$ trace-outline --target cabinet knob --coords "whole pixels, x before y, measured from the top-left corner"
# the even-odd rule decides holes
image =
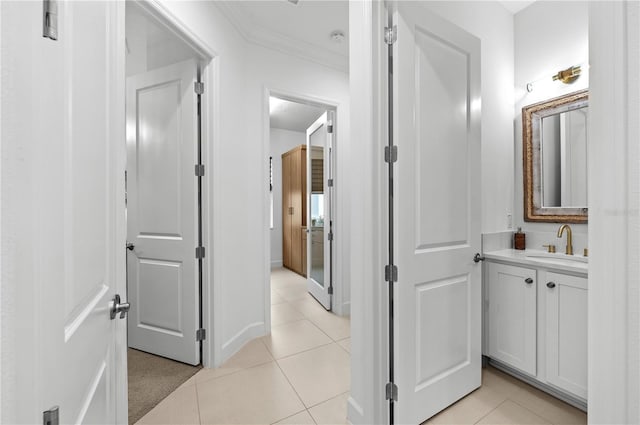
[[[533,282],[533,279],[531,278],[526,278],[525,281],[525,283],[530,284],[534,283]]]
[[[546,285],[547,287],[551,289],[555,288],[556,284],[553,282],[548,282]]]

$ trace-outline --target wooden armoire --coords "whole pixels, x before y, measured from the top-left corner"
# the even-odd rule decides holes
[[[283,229],[283,266],[297,273],[306,276],[306,225],[307,209],[306,194],[307,189],[306,174],[307,159],[305,145],[301,145],[282,154],[282,207]]]

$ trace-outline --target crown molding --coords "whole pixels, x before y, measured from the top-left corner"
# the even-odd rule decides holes
[[[230,5],[226,2],[215,2],[216,6],[231,23],[246,42],[263,47],[274,50],[325,66],[346,73],[348,72],[348,56],[337,53],[323,47],[287,36],[281,33],[268,29],[247,16],[239,9]]]

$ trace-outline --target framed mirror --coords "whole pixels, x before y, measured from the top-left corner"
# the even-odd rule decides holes
[[[522,109],[523,136],[524,206],[524,221],[543,222],[586,223],[588,218],[587,182],[587,135],[588,109],[588,90],[584,90],[527,106]]]

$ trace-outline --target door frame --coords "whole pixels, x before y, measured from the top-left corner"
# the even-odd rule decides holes
[[[337,141],[340,130],[340,125],[337,121],[337,109],[339,105],[338,101],[293,92],[275,88],[264,87],[263,89],[263,130],[262,157],[267,159],[270,155],[270,115],[269,100],[271,96],[294,102],[322,108],[328,111],[333,111],[334,121],[334,146],[332,146],[333,178],[337,182],[334,187],[333,197],[335,206],[334,211],[334,234],[338,234],[338,242],[343,240],[337,232],[343,230],[340,225],[344,210],[337,201],[340,183],[336,177],[338,168],[336,164],[340,147]],[[264,239],[265,243],[264,248],[264,309],[265,313],[264,320],[266,333],[271,333],[271,285],[270,281],[271,271],[271,232],[269,220],[270,202],[268,185],[265,184],[265,194],[263,202],[264,213],[263,218]],[[334,285],[335,305],[334,313],[342,316],[343,312],[342,273],[342,263],[338,264],[339,253],[343,253],[342,244],[334,242],[334,247],[331,260],[334,268]],[[269,164],[264,160],[263,181],[269,182]]]
[[[147,16],[173,33],[204,59],[197,61],[201,81],[204,83],[205,89],[201,97],[202,111],[209,111],[201,114],[201,136],[202,162],[205,166],[205,176],[202,180],[202,237],[206,252],[203,262],[202,291],[202,309],[201,313],[203,326],[207,331],[207,337],[202,343],[202,366],[211,368],[221,359],[222,353],[221,327],[222,321],[218,318],[221,305],[219,286],[215,285],[214,263],[212,254],[217,251],[210,231],[214,228],[214,210],[217,180],[215,180],[212,168],[215,148],[220,141],[219,130],[219,54],[199,37],[158,0],[140,0],[133,3],[143,11]],[[118,384],[117,406],[126,406],[125,409],[118,408],[116,413],[119,423],[127,423],[128,411],[127,368],[123,367],[118,370],[117,381],[125,384]],[[121,53],[122,61],[122,98],[124,106],[125,53],[123,49]],[[124,6],[123,7],[121,23],[123,41],[122,46],[124,50]],[[119,342],[124,345],[126,353],[127,342],[125,333],[124,339]],[[123,234],[126,238],[126,224],[123,224]],[[126,365],[126,356],[119,364]],[[124,136],[124,120],[121,132]]]

